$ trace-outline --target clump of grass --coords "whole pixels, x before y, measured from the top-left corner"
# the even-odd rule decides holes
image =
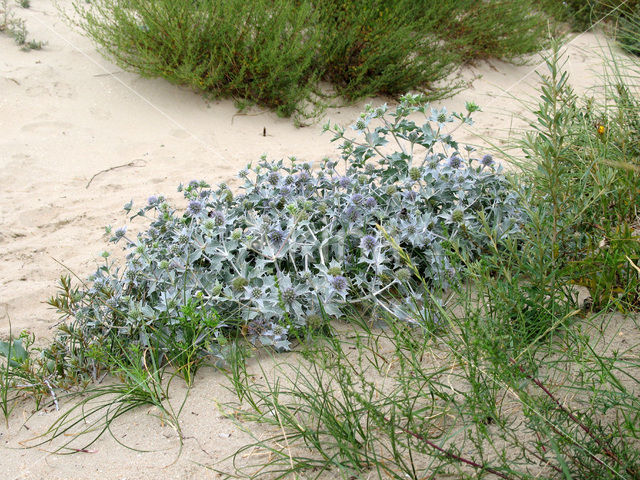
[[[27,398],[34,402],[36,410],[40,409],[45,398],[49,398],[53,405],[58,409],[58,398],[56,392],[60,387],[69,387],[73,375],[63,378],[57,371],[56,353],[57,347],[55,343],[49,348],[38,349],[33,346],[35,339],[33,335],[25,331],[21,332],[17,337],[13,336],[11,329],[11,322],[8,317],[9,327],[9,335],[7,339],[0,341],[0,409],[7,423],[10,415],[18,401]]]
[[[103,385],[95,384],[74,392],[69,392],[62,397],[66,402],[73,401],[72,405],[63,412],[44,433],[28,442],[25,446],[34,447],[54,443],[56,453],[70,454],[85,451],[105,433],[110,434],[120,445],[130,448],[113,434],[113,429],[119,417],[134,409],[144,406],[153,406],[157,411],[156,415],[175,430],[177,439],[182,447],[182,435],[179,421],[179,417],[186,400],[186,396],[176,405],[170,401],[169,394],[172,381],[181,371],[169,371],[170,364],[161,364],[161,356],[156,347],[150,345],[147,349],[131,348],[121,343],[114,343],[109,350],[100,350],[102,364],[108,366],[108,372],[117,380]],[[189,355],[189,350],[183,347],[182,355]]]
[[[285,478],[292,475],[340,478],[423,478],[429,475],[453,475],[459,478],[557,478],[637,478],[639,471],[638,431],[634,424],[640,412],[636,396],[637,380],[625,381],[640,365],[627,359],[638,346],[634,345],[626,354],[602,348],[604,337],[569,333],[560,344],[532,344],[516,358],[505,353],[493,336],[490,316],[474,302],[468,303],[463,315],[440,310],[440,319],[454,329],[435,335],[428,325],[410,326],[385,317],[374,329],[364,318],[350,335],[332,329],[332,335],[305,346],[302,359],[276,363],[274,370],[260,369],[259,382],[242,354],[234,359],[231,381],[241,403],[224,406],[246,432],[255,431],[255,423],[262,424],[267,431],[233,455],[235,470],[227,473],[242,478]],[[566,371],[568,363],[584,376],[567,378]]]
[[[114,0],[98,0],[89,4],[78,1],[74,3],[82,29],[117,63],[144,76],[161,77],[219,97],[233,97],[242,102],[253,102],[274,109],[281,115],[314,115],[324,107],[327,93],[318,90],[318,81],[331,81],[336,93],[349,100],[375,94],[398,96],[409,90],[420,90],[435,97],[449,94],[463,86],[455,82],[441,83],[460,63],[485,58],[510,58],[537,50],[545,44],[548,19],[540,12],[529,13],[534,2],[509,0],[481,3],[466,0],[444,3],[430,0],[421,2],[368,0],[361,1],[261,0],[255,2],[198,0],[133,0],[124,4]]]

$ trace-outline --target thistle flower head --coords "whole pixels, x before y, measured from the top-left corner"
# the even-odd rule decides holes
[[[487,154],[483,156],[481,160],[481,164],[486,167],[492,166],[494,163],[493,157],[491,155]]]
[[[462,165],[462,159],[457,155],[453,155],[449,160],[448,165],[450,168],[457,169]]]
[[[184,230],[181,230],[177,237],[177,241],[182,244],[187,243],[189,240],[189,234],[187,230],[186,229],[182,229]]]
[[[118,240],[122,238],[126,235],[127,228],[126,225],[115,230],[114,235],[114,237]]]
[[[280,190],[280,194],[285,198],[290,195],[291,195],[292,191],[292,190],[290,187],[285,185]]]
[[[297,174],[296,179],[296,183],[299,184],[305,184],[309,182],[311,178],[311,177],[308,171],[305,170]]]
[[[359,193],[356,193],[351,196],[351,202],[356,205],[360,205],[364,200],[364,199],[363,195]]]
[[[351,223],[356,223],[360,216],[360,214],[356,208],[352,206],[348,206],[344,211],[344,216],[347,221]]]
[[[287,287],[289,288],[285,288],[282,292],[282,299],[285,303],[290,304],[294,301],[296,297],[296,293],[294,289],[291,287]]]
[[[359,131],[366,129],[367,125],[366,121],[364,119],[360,119],[356,121],[353,128],[356,130],[361,130]]]
[[[342,293],[346,292],[348,286],[348,282],[346,278],[344,276],[338,275],[337,276],[333,276],[330,280],[330,284],[337,292]]]
[[[196,216],[202,212],[204,208],[204,206],[202,202],[197,200],[193,200],[188,203],[187,213],[192,216]]]
[[[278,340],[286,336],[288,332],[288,328],[286,326],[279,324],[275,323],[271,323],[270,325],[270,329],[268,332],[264,332],[271,335],[275,338],[274,339]]]
[[[344,188],[346,188],[350,186],[351,184],[351,180],[350,178],[346,176],[341,176],[343,177],[339,177],[337,182],[339,187]]]
[[[276,229],[271,230],[268,235],[269,240],[276,246],[278,246],[282,245],[285,240],[286,236],[286,232],[282,230],[276,228]]]
[[[360,248],[365,252],[369,252],[373,250],[377,244],[377,239],[375,236],[371,235],[366,235],[361,238],[360,244]]]
[[[396,271],[396,277],[399,281],[404,282],[408,281],[411,277],[411,271],[407,268],[401,268]]]
[[[242,239],[243,233],[242,229],[241,228],[237,228],[235,229],[234,229],[231,235],[232,239],[238,241]]]
[[[267,181],[273,186],[277,186],[281,179],[281,177],[279,173],[275,172],[270,172],[267,177]]]
[[[263,295],[263,291],[261,288],[257,287],[254,287],[249,289],[250,291],[250,296],[254,299],[258,299]]]
[[[373,197],[368,197],[365,201],[364,205],[369,209],[373,209],[377,206],[377,202],[375,198]]]
[[[238,276],[240,277],[235,277],[232,281],[231,285],[234,291],[240,291],[244,289],[244,287],[248,285],[248,280],[243,277]]]

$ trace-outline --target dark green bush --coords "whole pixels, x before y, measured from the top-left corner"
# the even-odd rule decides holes
[[[543,0],[542,5],[544,10],[561,20],[569,22],[574,28],[584,31],[588,29],[596,23],[604,19],[610,20],[614,22],[629,17],[640,5],[640,0],[568,0],[564,1],[552,0]]]
[[[627,15],[620,19],[617,31],[617,39],[623,49],[632,54],[640,56],[640,3]]]
[[[374,94],[399,95],[413,89],[431,92],[431,98],[451,93],[461,86],[458,82],[442,82],[460,63],[488,57],[509,58],[538,49],[543,45],[547,30],[547,18],[539,14],[531,15],[532,1],[505,0],[486,2],[463,0],[443,3],[432,0],[390,2],[381,0],[344,1],[290,0],[257,0],[250,2],[239,0],[131,0],[125,3],[115,0],[96,0],[90,3],[76,0],[74,4],[84,31],[117,63],[144,76],[161,77],[219,97],[229,96],[266,106],[285,116],[304,112],[305,106],[316,105],[323,96],[317,89],[318,82],[325,79],[332,83],[337,94],[351,100]]]

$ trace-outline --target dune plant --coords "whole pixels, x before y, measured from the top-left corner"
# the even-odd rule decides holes
[[[535,1],[505,0],[479,3],[466,0],[444,3],[431,0],[386,2],[379,0],[349,1],[283,0],[260,0],[249,2],[238,0],[132,0],[125,3],[115,0],[99,0],[91,2],[74,1],[78,24],[111,60],[144,76],[162,77],[217,97],[233,97],[244,104],[252,102],[271,108],[281,115],[314,115],[325,106],[329,93],[318,88],[318,81],[329,80],[337,94],[349,100],[376,94],[399,96],[410,90],[418,90],[436,97],[451,93],[463,86],[455,80],[442,81],[461,63],[482,58],[510,58],[537,50],[546,43],[548,17],[533,8]]]
[[[26,445],[30,447],[37,447],[47,444],[53,446],[56,453],[69,454],[88,451],[89,447],[104,434],[109,434],[120,444],[128,448],[133,448],[114,435],[113,430],[119,417],[134,409],[144,406],[151,406],[155,408],[155,415],[175,430],[178,441],[182,447],[182,436],[179,419],[187,395],[175,404],[170,401],[169,396],[172,381],[181,371],[168,370],[172,362],[160,364],[161,355],[153,345],[143,348],[116,340],[110,346],[110,350],[101,350],[102,364],[108,366],[108,371],[115,379],[102,384],[94,384],[74,392],[68,391],[60,398],[67,403],[71,402],[45,432],[30,440]],[[188,349],[184,348],[182,355],[188,355]]]
[[[28,40],[28,32],[25,25],[25,21],[16,15],[12,6],[8,0],[0,0],[0,33],[5,33],[14,39],[15,43],[24,51],[35,50],[39,50],[44,46],[44,42],[33,40]],[[16,3],[23,8],[29,8],[30,4],[27,0]]]
[[[193,181],[180,187],[188,204],[185,211],[177,211],[161,196],[154,196],[132,217],[144,217],[149,227],[134,237],[124,227],[108,231],[111,241],[124,243],[127,256],[125,265],[112,264],[108,256],[86,285],[65,288],[49,302],[66,317],[88,348],[108,349],[114,339],[145,349],[152,345],[168,359],[177,341],[191,344],[199,354],[223,356],[226,338],[241,335],[260,345],[271,345],[277,350],[288,350],[292,339],[309,327],[317,327],[323,313],[339,318],[345,305],[376,306],[411,321],[410,308],[422,295],[411,287],[417,281],[376,227],[381,224],[408,251],[423,276],[436,291],[446,286],[458,266],[448,259],[449,244],[454,243],[472,259],[488,250],[489,234],[502,239],[518,231],[520,218],[518,198],[491,157],[476,158],[472,149],[461,149],[445,127],[454,121],[470,122],[470,115],[477,107],[470,104],[466,115],[451,115],[444,110],[428,110],[419,96],[405,96],[396,109],[368,107],[353,127],[358,137],[350,138],[341,127],[329,127],[339,144],[343,163],[326,159],[317,170],[307,163],[262,160],[239,173],[245,183],[234,193],[225,184],[212,189],[206,182]]]
[[[640,4],[637,0],[568,0],[560,2],[553,0],[543,0],[540,5],[547,11],[561,20],[569,22],[573,27],[579,30],[586,31],[595,24],[604,20],[608,23],[615,23],[633,14],[633,12]]]
[[[55,363],[50,359],[47,348],[37,348],[33,346],[35,339],[34,335],[26,331],[21,332],[17,337],[12,334],[10,318],[8,339],[0,341],[0,410],[4,416],[6,423],[18,401],[28,398],[34,402],[36,410],[40,409],[45,398],[49,399],[54,406],[58,407],[58,399],[56,391],[61,385],[68,385],[67,380],[61,381],[55,370]]]
[[[288,478],[295,475],[316,478],[422,478],[435,475],[475,478],[529,479],[533,478],[636,479],[640,473],[637,420],[640,406],[636,397],[638,361],[629,361],[638,344],[621,353],[611,346],[603,334],[568,331],[556,342],[530,344],[519,356],[510,356],[496,341],[489,314],[493,305],[480,305],[468,295],[455,304],[455,308],[439,311],[441,318],[453,328],[438,334],[423,325],[405,325],[388,316],[374,329],[368,319],[355,316],[351,319],[359,328],[348,332],[332,330],[332,335],[306,344],[300,357],[284,360],[274,359],[274,369],[254,365],[244,352],[235,355],[229,378],[240,402],[225,404],[224,409],[246,433],[256,432],[256,423],[262,425],[261,435],[232,455],[234,469],[223,473],[238,478]],[[596,318],[582,325],[590,330],[609,323]],[[581,374],[567,376],[567,365]],[[245,455],[248,450],[262,455]]]
[[[530,183],[531,207],[548,222],[547,264],[561,283],[576,283],[589,289],[594,309],[601,309],[614,302],[621,310],[636,310],[639,304],[640,280],[636,266],[640,253],[638,222],[639,216],[640,192],[638,152],[639,104],[621,78],[615,79],[606,92],[610,102],[607,106],[590,101],[581,104],[568,83],[568,76],[561,69],[558,51],[548,62],[549,75],[542,77],[542,94],[533,131],[522,143],[526,160],[520,164]]]
[[[611,103],[602,105],[592,100],[583,104],[571,90],[557,46],[548,59],[531,133],[520,144],[527,157],[522,172],[520,192],[522,220],[518,234],[499,237],[484,223],[489,248],[482,256],[470,257],[455,241],[449,244],[452,255],[466,266],[458,269],[445,301],[436,296],[423,277],[423,309],[412,309],[415,322],[400,322],[392,311],[374,319],[350,310],[348,335],[334,322],[326,322],[332,333],[302,346],[300,358],[276,361],[273,371],[256,364],[239,351],[229,378],[239,403],[224,405],[246,432],[255,431],[256,421],[268,430],[232,456],[234,471],[226,473],[242,478],[303,476],[353,478],[424,478],[450,475],[459,478],[640,479],[639,384],[638,342],[632,337],[620,342],[621,332],[638,332],[637,315],[612,315],[607,309],[636,310],[638,292],[637,235],[630,231],[638,217],[637,103],[620,74],[608,77]],[[383,234],[417,280],[422,272],[407,249],[387,233]],[[574,283],[586,285],[593,299],[588,309],[578,305]],[[248,448],[270,454],[246,459]]]

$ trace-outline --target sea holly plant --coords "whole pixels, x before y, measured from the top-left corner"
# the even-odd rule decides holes
[[[148,220],[148,229],[132,237],[124,227],[108,231],[112,242],[123,244],[127,253],[125,265],[105,262],[70,299],[62,295],[50,302],[71,318],[77,331],[99,343],[115,336],[133,344],[168,352],[170,339],[192,338],[201,354],[222,355],[228,337],[240,333],[256,344],[273,346],[278,351],[290,349],[290,339],[332,317],[339,317],[346,308],[375,306],[411,323],[419,321],[409,306],[420,302],[424,282],[438,293],[460,267],[447,255],[454,246],[471,259],[484,253],[490,241],[517,233],[521,219],[517,196],[491,156],[476,157],[473,148],[461,149],[451,136],[451,122],[471,123],[470,115],[478,107],[469,103],[465,116],[427,108],[419,96],[406,95],[393,111],[386,106],[368,107],[354,126],[355,138],[350,138],[343,128],[326,126],[338,143],[343,162],[326,159],[316,166],[306,162],[262,159],[238,173],[243,183],[236,192],[224,184],[214,187],[201,180],[178,186],[187,201],[184,211],[171,206],[163,196],[153,196],[133,216]],[[410,256],[414,268],[409,269],[397,246]],[[204,322],[195,335],[188,322]],[[194,315],[194,310],[210,313]],[[185,321],[185,311],[192,312]]]

